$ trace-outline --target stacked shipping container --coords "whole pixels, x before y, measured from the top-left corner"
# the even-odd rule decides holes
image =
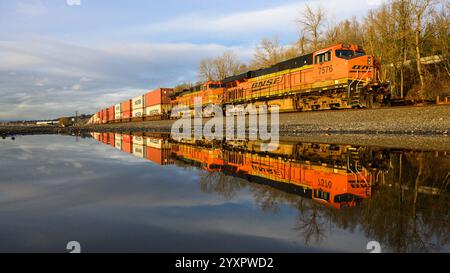
[[[132,114],[132,100],[128,100],[126,101],[121,103],[121,121],[123,122],[127,122],[131,120]]]
[[[160,88],[145,94],[145,116],[147,120],[151,120],[157,117],[167,116],[171,109],[171,103],[170,96],[174,90],[172,89],[164,88]]]
[[[168,117],[172,107],[171,95],[174,90],[169,88],[160,88],[115,105],[102,110],[93,116],[89,123],[100,124],[124,122],[148,120],[160,119],[163,117]]]
[[[145,102],[144,104],[145,97],[143,94],[132,99],[132,117],[133,121],[142,121],[142,120],[144,116],[144,108]]]

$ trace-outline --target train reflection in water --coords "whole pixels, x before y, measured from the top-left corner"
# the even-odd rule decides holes
[[[227,175],[239,177],[248,181],[267,185],[288,192],[293,193],[336,208],[351,207],[357,206],[364,199],[369,197],[382,180],[388,167],[387,162],[387,155],[383,151],[348,145],[340,145],[309,143],[281,142],[277,150],[270,152],[264,152],[260,151],[261,143],[249,141],[221,142],[172,140],[168,135],[150,133],[128,134],[106,133],[92,133],[93,137],[97,140],[138,157],[147,159],[157,164],[164,165],[172,164],[176,161],[199,167],[210,172],[219,172]]]
[[[286,141],[281,141],[277,150],[268,153],[260,151],[261,143],[248,141],[236,142],[219,142],[174,140],[165,135],[150,133],[122,134],[106,133],[92,133],[95,139],[125,152],[161,165],[193,166],[205,170],[199,174],[199,187],[202,192],[218,194],[229,200],[235,197],[241,189],[248,188],[255,202],[264,211],[277,211],[282,206],[292,207],[298,212],[294,229],[304,237],[306,245],[312,241],[319,243],[337,228],[350,231],[360,230],[367,239],[379,241],[386,248],[394,252],[420,252],[449,251],[450,233],[450,197],[449,193],[450,171],[450,153],[446,151],[430,151],[404,150],[354,145],[340,145]]]

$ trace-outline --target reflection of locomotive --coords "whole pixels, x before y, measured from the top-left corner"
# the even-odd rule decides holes
[[[332,109],[342,109],[360,107],[372,107],[374,101],[381,102],[386,99],[386,85],[380,80],[380,63],[372,56],[367,55],[361,46],[338,44],[310,54],[294,58],[260,70],[251,71],[214,82],[210,81],[176,94],[173,89],[161,88],[102,110],[95,114],[88,123],[95,124],[162,119],[170,117],[173,106],[182,104],[193,109],[195,100],[200,98],[204,107],[209,104],[219,104],[224,107],[249,104],[260,105],[277,105],[281,111],[302,111]]]
[[[222,143],[219,147],[216,143],[184,141],[177,142],[161,135],[151,133],[129,134],[94,133],[93,135],[97,140],[118,148],[125,152],[133,154],[138,157],[147,159],[161,165],[173,164],[174,160],[199,167],[210,172],[219,172],[229,175],[241,177],[249,181],[266,184],[272,187],[296,193],[337,208],[357,205],[362,199],[370,197],[373,186],[377,183],[377,173],[383,163],[383,153],[377,152],[375,156],[372,151],[362,147],[355,147],[348,145],[340,145],[305,143],[280,143],[278,149],[269,153],[258,151],[262,143],[252,142],[234,142]]]

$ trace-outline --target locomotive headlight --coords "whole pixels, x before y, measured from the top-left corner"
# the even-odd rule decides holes
[[[368,57],[368,65],[371,65],[372,60],[371,57]]]

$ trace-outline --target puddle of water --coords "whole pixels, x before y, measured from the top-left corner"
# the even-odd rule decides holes
[[[337,251],[367,252],[366,246],[369,241],[379,241],[384,252],[449,252],[449,190],[450,154],[443,151],[423,151],[387,149],[376,147],[282,141],[275,151],[261,152],[261,143],[249,141],[232,142],[176,141],[165,135],[149,133],[120,134],[110,133],[92,133],[91,137],[84,138],[55,135],[18,137],[15,141],[0,139],[0,215],[2,222],[0,229],[0,252],[66,252],[67,241],[79,241],[84,252],[319,252]]]

